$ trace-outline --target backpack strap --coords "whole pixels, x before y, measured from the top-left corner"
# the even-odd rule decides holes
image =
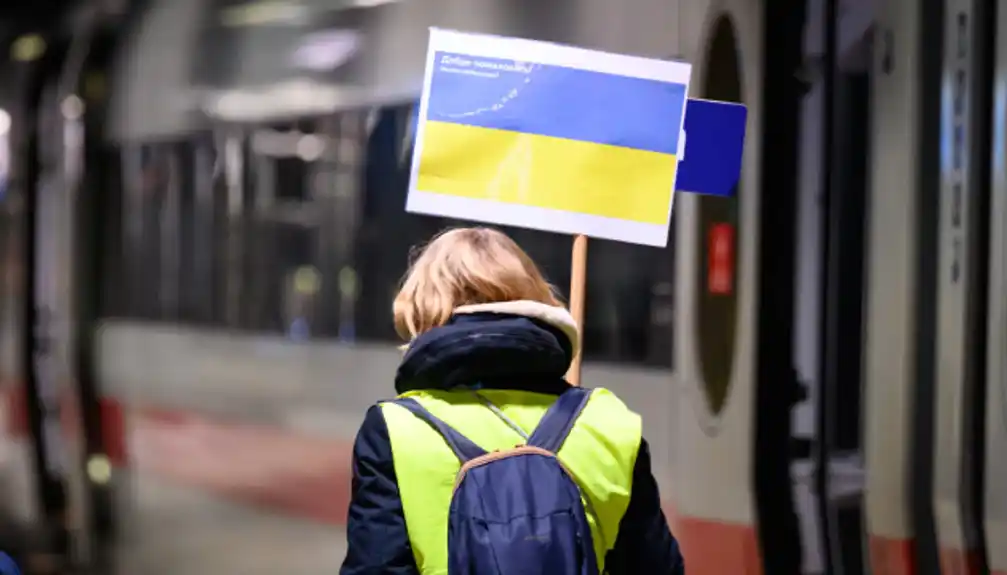
[[[516,433],[526,443],[529,439],[529,435],[518,425],[502,411],[499,407],[492,403],[489,399],[474,390],[473,395],[480,401],[499,419]]]
[[[591,390],[578,387],[572,387],[561,395],[547,411],[534,431],[528,441],[528,445],[541,448],[555,454],[559,451],[571,431],[574,424],[590,398]]]
[[[443,438],[458,458],[462,464],[476,458],[487,454],[487,452],[446,423],[431,413],[412,397],[397,399],[391,402],[408,410],[435,429]]]

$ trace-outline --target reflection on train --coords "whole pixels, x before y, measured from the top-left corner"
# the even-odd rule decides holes
[[[389,315],[389,302],[406,267],[409,250],[453,222],[407,214],[403,209],[407,184],[410,105],[249,126],[237,134],[192,134],[165,143],[111,145],[106,157],[115,183],[105,188],[103,251],[107,286],[102,292],[101,316],[109,318],[143,320],[300,339],[382,342],[396,342]],[[591,251],[589,287],[591,294],[585,335],[586,359],[670,367],[671,252],[598,241]],[[569,285],[570,239],[556,234],[514,229],[507,231],[534,255],[556,286]]]

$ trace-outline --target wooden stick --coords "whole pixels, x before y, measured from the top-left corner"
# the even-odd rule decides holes
[[[584,235],[578,235],[574,238],[571,267],[570,302],[570,311],[581,333],[581,344],[579,348],[583,349],[583,335],[586,281],[588,238]],[[571,385],[579,386],[581,378],[581,365],[582,353],[578,352],[574,358],[566,375],[566,379]]]

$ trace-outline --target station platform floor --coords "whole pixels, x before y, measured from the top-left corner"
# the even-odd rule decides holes
[[[338,525],[280,514],[271,509],[229,500],[214,494],[140,472],[135,478],[134,505],[131,523],[117,554],[116,575],[263,575],[281,573],[292,575],[316,575],[320,573],[337,573],[345,555],[345,530]]]

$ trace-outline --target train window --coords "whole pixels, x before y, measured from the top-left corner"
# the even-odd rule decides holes
[[[698,344],[700,365],[709,409],[716,414],[723,410],[730,395],[731,378],[737,353],[736,344],[738,313],[737,257],[740,220],[738,194],[744,194],[739,185],[733,198],[702,196],[697,197],[698,234],[693,248],[702,268],[693,280],[698,297],[696,319],[689,336],[695,334]],[[740,102],[742,97],[742,81],[738,56],[737,37],[734,25],[728,17],[724,16],[717,21],[707,57],[709,62],[715,62],[705,80],[703,88],[704,97],[725,101]]]
[[[308,338],[377,341],[394,340],[390,304],[407,265],[410,249],[446,227],[465,223],[405,213],[413,107],[406,105],[193,136],[183,140],[121,147],[113,161],[120,163],[121,183],[107,182],[115,191],[105,205],[122,225],[109,226],[105,246],[117,253],[118,262],[105,265],[123,292],[104,303],[104,315],[215,326],[227,329],[282,334],[296,340]],[[591,242],[586,326],[584,332],[586,361],[624,361],[671,367],[672,249],[661,250],[598,240]],[[539,262],[548,278],[564,292],[569,282],[571,237],[508,227],[507,231]]]

